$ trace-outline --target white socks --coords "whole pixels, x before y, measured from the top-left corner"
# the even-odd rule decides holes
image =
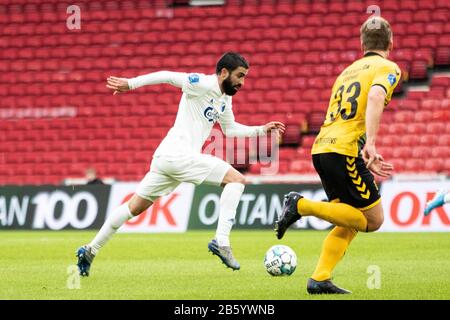
[[[224,188],[221,195],[220,200],[220,212],[216,234],[216,238],[219,246],[230,246],[229,236],[233,225],[235,220],[236,212],[240,199],[244,190],[244,185],[240,183],[228,183]]]
[[[113,211],[106,220],[102,227],[89,245],[92,249],[93,254],[96,255],[99,249],[104,246],[107,242],[118,229],[127,221],[134,217],[129,210],[128,203],[124,203]]]

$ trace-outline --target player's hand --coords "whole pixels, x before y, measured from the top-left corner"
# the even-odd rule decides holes
[[[282,139],[281,137],[282,135],[285,131],[285,126],[284,124],[280,122],[274,121],[275,122],[270,122],[265,125],[264,126],[263,128],[265,133],[267,134],[273,130],[274,132],[275,130],[276,137],[275,137],[278,144],[280,144]]]
[[[272,130],[278,130],[279,133],[283,134],[285,130],[285,126],[283,123],[275,121],[273,121],[266,124],[265,124],[263,128],[265,133],[269,133]]]
[[[125,92],[131,89],[129,88],[128,83],[128,79],[126,78],[120,78],[112,76],[111,76],[107,78],[107,83],[106,87],[110,89],[114,90],[113,96],[114,95],[121,92]]]
[[[369,169],[374,161],[377,160],[381,160],[379,159],[380,155],[378,153],[377,155],[375,144],[372,144],[366,143],[362,151],[362,157],[365,163],[366,163],[366,167]]]
[[[391,163],[387,162],[385,162],[383,157],[379,154],[376,154],[376,158],[371,164],[368,168],[373,174],[386,178],[391,176],[393,171],[394,167]]]

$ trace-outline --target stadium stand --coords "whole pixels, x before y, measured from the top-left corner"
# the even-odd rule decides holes
[[[309,150],[322,123],[334,79],[345,66],[360,56],[359,27],[368,16],[365,12],[370,2],[348,1],[279,1],[275,4],[260,4],[167,8],[151,5],[151,1],[77,1],[81,8],[81,30],[66,29],[66,3],[54,0],[0,0],[0,80],[3,85],[0,94],[0,184],[59,184],[67,177],[83,176],[86,167],[95,166],[99,177],[113,177],[125,181],[139,181],[147,170],[153,152],[174,121],[180,93],[170,86],[150,86],[122,95],[112,96],[105,86],[105,79],[110,75],[129,77],[160,70],[212,73],[219,55],[228,50],[238,51],[249,59],[251,67],[244,89],[233,99],[237,121],[251,125],[260,124],[275,118],[288,124],[280,153],[280,173],[313,173]],[[450,45],[449,0],[412,1],[386,1],[380,1],[382,15],[390,21],[394,31],[395,48],[390,58],[402,68],[404,82],[396,88],[397,94],[384,114],[379,139],[379,151],[396,166],[397,172],[430,172],[450,175],[450,77],[434,75],[435,71],[450,65]],[[424,91],[410,91],[410,82],[427,83]],[[260,164],[239,167],[254,174],[259,172]]]

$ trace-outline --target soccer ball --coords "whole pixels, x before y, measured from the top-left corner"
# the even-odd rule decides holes
[[[273,245],[266,253],[264,259],[264,265],[268,273],[273,276],[287,276],[291,275],[295,271],[297,264],[297,257],[294,251],[290,247],[283,245]]]

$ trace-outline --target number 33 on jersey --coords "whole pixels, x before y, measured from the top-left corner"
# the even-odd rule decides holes
[[[341,73],[334,84],[325,121],[317,137],[312,150],[312,154],[335,152],[353,157],[357,157],[361,148],[365,142],[365,117],[367,104],[368,94],[371,87],[376,85],[382,87],[386,93],[385,106],[389,103],[393,92],[400,79],[401,75],[399,67],[393,62],[386,59],[375,53],[370,52],[362,58],[356,61]]]

